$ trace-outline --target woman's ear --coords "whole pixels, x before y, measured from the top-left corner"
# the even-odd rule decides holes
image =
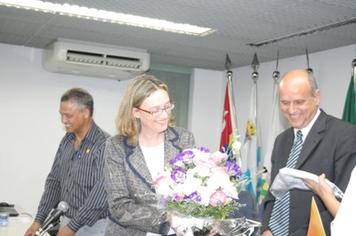
[[[134,118],[138,118],[139,120],[141,113],[140,115],[140,110],[136,108],[133,108],[132,111],[132,117]]]

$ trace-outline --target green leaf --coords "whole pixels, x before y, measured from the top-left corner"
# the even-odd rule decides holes
[[[233,201],[227,204],[215,207],[210,206],[205,206],[192,202],[188,202],[184,201],[179,203],[172,200],[168,202],[168,209],[177,211],[177,212],[187,216],[197,217],[208,218],[219,219],[217,220],[225,219],[229,218],[230,214],[241,206],[238,202]]]

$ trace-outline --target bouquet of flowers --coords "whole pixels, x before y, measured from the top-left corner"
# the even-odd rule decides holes
[[[232,213],[238,209],[241,205],[238,201],[238,194],[241,188],[244,187],[245,180],[243,179],[241,169],[236,162],[230,161],[227,154],[219,151],[212,153],[206,148],[195,148],[185,150],[174,157],[170,161],[164,172],[155,179],[153,183],[157,193],[163,197],[166,207],[176,216],[173,220],[173,224],[178,225],[185,225],[184,231],[190,232],[185,235],[193,235],[194,228],[200,231],[213,228],[218,233],[224,235],[229,235],[232,231],[241,230],[241,227],[248,222],[244,220],[243,222],[229,219]],[[232,235],[238,235],[237,233]]]

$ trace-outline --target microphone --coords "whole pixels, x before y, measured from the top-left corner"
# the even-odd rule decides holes
[[[64,214],[69,208],[69,204],[64,201],[60,201],[56,209],[52,209],[48,216],[44,222],[42,227],[37,231],[35,235],[42,235],[40,234],[46,231],[50,228],[57,224],[58,221],[60,216]]]

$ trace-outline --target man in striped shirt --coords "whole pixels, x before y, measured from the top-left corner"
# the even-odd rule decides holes
[[[103,187],[103,175],[102,170],[104,162],[103,155],[106,139],[108,135],[96,125],[92,117],[93,113],[93,97],[86,91],[79,88],[74,88],[69,90],[61,96],[60,109],[61,120],[64,126],[66,133],[61,142],[57,151],[52,168],[46,180],[44,192],[42,196],[34,222],[25,233],[25,236],[34,236],[41,227],[52,209],[55,208],[60,201],[64,201],[68,203],[69,207],[61,221],[61,226],[58,232],[58,236],[91,236],[104,235],[106,223],[106,218],[108,214],[106,193]]]

